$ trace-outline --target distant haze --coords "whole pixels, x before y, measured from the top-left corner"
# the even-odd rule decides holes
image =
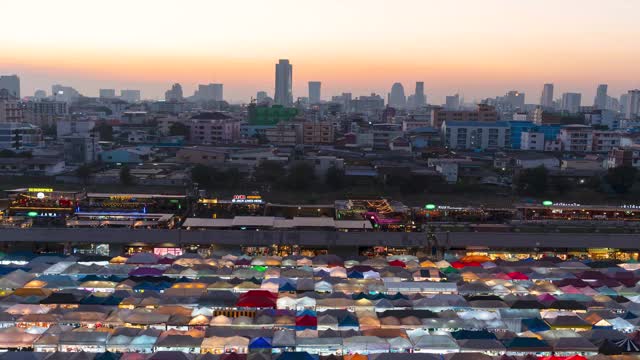
[[[307,96],[307,81],[321,80],[323,99],[342,92],[352,92],[354,96],[376,92],[385,95],[396,81],[402,82],[408,95],[414,92],[415,81],[424,81],[429,103],[440,103],[445,95],[461,92],[467,100],[503,94],[512,88],[525,92],[527,103],[538,103],[543,83],[554,82],[557,96],[564,91],[583,92],[583,104],[591,104],[598,83],[609,83],[609,94],[616,96],[629,89],[640,87],[640,27],[638,23],[640,1],[632,0],[456,0],[327,0],[314,2],[295,0],[181,0],[114,0],[106,2],[71,0],[32,0],[27,3],[16,1],[2,2],[3,34],[0,38],[0,74],[17,73],[22,78],[22,95],[32,95],[35,89],[44,89],[49,93],[54,82],[73,86],[87,96],[97,96],[98,88],[141,89],[145,98],[158,98],[175,82],[182,83],[186,95],[191,95],[198,83],[221,82],[225,84],[225,98],[236,102],[247,101],[259,90],[265,90],[273,97],[275,63],[281,58],[289,58],[293,66],[294,97]]]

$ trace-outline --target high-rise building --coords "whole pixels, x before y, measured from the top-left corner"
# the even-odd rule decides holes
[[[121,99],[130,103],[135,103],[140,101],[141,99],[141,94],[140,90],[121,90],[120,93],[120,97]]]
[[[99,89],[99,98],[104,99],[112,99],[116,98],[116,94],[115,89]]]
[[[309,102],[311,104],[316,104],[320,102],[321,98],[321,82],[319,81],[310,81],[308,82]]]
[[[259,103],[260,103],[266,100],[268,96],[267,92],[263,91],[258,91],[256,95],[256,102]]]
[[[69,103],[74,101],[81,96],[79,92],[75,89],[73,87],[60,85],[61,84],[56,84],[52,86],[52,94],[55,101],[61,101]]]
[[[578,113],[581,105],[581,93],[563,93],[561,103],[561,110],[566,111],[570,113]]]
[[[172,85],[171,89],[166,91],[165,94],[165,101],[170,102],[178,102],[183,100],[183,93],[181,85],[178,83],[176,83]]]
[[[392,86],[391,91],[388,95],[388,105],[392,107],[399,108],[404,108],[406,105],[406,98],[403,86],[401,83],[394,83]]]
[[[37,100],[41,100],[47,97],[46,92],[45,90],[36,90],[34,93],[34,98]]]
[[[601,84],[597,86],[596,96],[594,100],[594,107],[597,109],[602,110],[607,108],[607,100],[608,98],[607,93],[608,85],[606,84]]]
[[[280,59],[278,64],[276,64],[275,69],[275,96],[274,100],[276,104],[286,106],[290,106],[293,104],[292,83],[292,66],[288,59]]]
[[[546,83],[548,84],[544,84],[543,90],[540,102],[540,105],[545,108],[552,108],[553,106],[553,101],[554,85],[550,83]]]
[[[19,99],[20,97],[20,78],[16,75],[2,75],[0,78],[0,89],[6,89],[11,97]]]
[[[525,100],[525,94],[518,91],[513,90],[508,92],[507,93],[504,98],[504,102],[509,105],[512,109],[522,109],[524,108]]]
[[[445,103],[445,110],[458,110],[460,106],[460,99],[459,94],[457,94],[450,96],[446,96]]]
[[[424,92],[424,82],[416,82],[415,92],[413,98],[413,105],[416,107],[421,107],[426,105],[426,96]]]
[[[640,115],[640,89],[635,89],[633,90],[629,90],[627,94],[626,102],[625,107],[625,119],[632,119]]]
[[[201,101],[223,101],[223,84],[199,84],[198,88],[194,94],[194,99]]]

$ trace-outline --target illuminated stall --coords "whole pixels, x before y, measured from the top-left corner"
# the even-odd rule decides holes
[[[59,191],[52,188],[36,187],[32,188],[26,188],[7,191],[9,195],[10,203],[7,210],[8,216],[27,217],[32,218],[34,223],[61,223],[75,211],[79,203],[84,197],[83,193],[75,191]]]

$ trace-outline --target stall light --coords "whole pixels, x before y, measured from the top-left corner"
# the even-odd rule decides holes
[[[436,206],[435,204],[426,204],[425,207],[425,209],[429,210],[433,210],[437,207]]]
[[[545,206],[552,206],[553,204],[553,202],[549,200],[546,200],[542,202],[542,205]]]

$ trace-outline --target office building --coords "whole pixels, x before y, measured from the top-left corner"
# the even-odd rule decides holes
[[[309,103],[311,104],[315,104],[320,103],[321,97],[321,82],[319,81],[309,81],[308,84],[308,89]]]
[[[513,90],[508,92],[507,93],[503,98],[503,102],[513,110],[517,109],[521,109],[520,110],[524,109],[525,99],[525,94],[518,91]]]
[[[195,91],[194,96],[195,100],[200,101],[223,101],[224,96],[223,95],[223,84],[213,83],[209,84],[202,84],[198,85],[198,89]]]
[[[636,89],[634,90],[629,90],[626,97],[625,112],[625,119],[632,119],[640,115],[640,89]]]
[[[34,92],[34,96],[33,96],[35,100],[42,100],[46,98],[47,96],[46,91],[44,90],[37,90]]]
[[[402,108],[406,107],[406,98],[403,86],[401,83],[394,83],[392,86],[391,91],[388,95],[388,106],[396,108]]]
[[[183,96],[183,91],[181,85],[178,83],[176,83],[172,85],[171,89],[166,91],[165,94],[165,101],[170,102],[179,102],[183,101],[184,97]]]
[[[580,109],[581,103],[581,93],[563,93],[561,103],[561,110],[571,113],[578,113]]]
[[[551,108],[555,105],[553,103],[554,85],[550,83],[546,83],[548,84],[544,84],[540,104],[543,108]]]
[[[81,96],[79,92],[75,89],[73,87],[57,84],[52,86],[52,95],[55,101],[67,102],[68,103],[72,102],[76,100]]]
[[[417,108],[420,107],[425,106],[427,102],[426,100],[426,96],[424,92],[424,82],[416,82],[415,92],[413,96],[413,106]]]
[[[606,84],[601,84],[597,87],[596,96],[594,100],[594,108],[598,110],[602,110],[607,109],[607,102],[608,98],[607,93],[608,85]]]
[[[274,100],[276,104],[284,106],[290,106],[293,104],[292,83],[292,66],[288,59],[281,59],[278,64],[275,65],[275,96]]]
[[[18,99],[20,98],[20,78],[16,75],[2,75],[0,78],[0,90],[6,89],[11,97]]]
[[[457,94],[450,96],[446,96],[445,103],[445,110],[458,110],[460,106],[460,98],[459,94]]]
[[[140,90],[121,90],[120,93],[120,99],[127,102],[131,103],[135,103],[140,101],[141,99],[141,94]]]
[[[116,93],[115,89],[99,89],[99,98],[102,99],[112,99],[116,98]]]
[[[351,100],[352,111],[356,112],[367,113],[374,113],[384,109],[384,99],[379,95],[373,93],[369,96],[361,96],[355,99]]]

